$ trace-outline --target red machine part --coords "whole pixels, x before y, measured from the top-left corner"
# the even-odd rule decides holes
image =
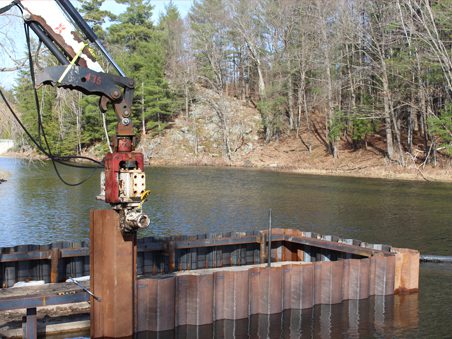
[[[118,138],[116,141],[116,145],[118,152],[128,152],[132,151],[133,147],[133,142],[131,138]]]
[[[120,169],[124,167],[125,164],[136,163],[136,169],[144,170],[144,163],[143,154],[138,152],[113,152],[106,155],[104,159],[105,177],[105,202],[113,204],[125,203],[129,201],[122,201],[119,195],[119,184],[118,180]]]

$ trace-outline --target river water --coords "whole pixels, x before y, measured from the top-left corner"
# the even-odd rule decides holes
[[[292,228],[402,247],[418,249],[425,254],[452,255],[452,184],[302,175],[266,171],[208,168],[193,168],[150,168],[146,170],[148,184],[152,194],[145,207],[145,211],[151,218],[151,228],[140,234],[159,236],[266,229],[269,209],[273,210],[273,227]],[[249,336],[263,327],[272,339],[277,332],[284,336],[296,337],[297,327],[295,319],[312,318],[310,337],[410,337],[451,337],[452,301],[452,265],[421,264],[420,294],[363,301],[350,314],[351,305],[347,303],[332,307],[326,312],[324,308],[313,309],[309,316],[302,314],[284,314],[276,320],[248,319],[245,325],[240,323],[216,325],[224,328],[247,328]],[[108,208],[105,204],[94,199],[99,192],[99,172],[64,167],[61,172],[67,181],[76,182],[88,176],[93,175],[84,185],[69,188],[60,182],[49,164],[4,158],[0,158],[0,172],[9,172],[8,181],[0,185],[0,247],[22,244],[44,244],[59,240],[76,241],[89,238],[89,208]],[[357,331],[349,332],[357,326]]]

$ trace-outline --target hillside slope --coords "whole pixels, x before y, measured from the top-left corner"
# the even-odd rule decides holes
[[[204,89],[197,91],[189,116],[179,116],[170,127],[160,135],[142,139],[139,149],[143,151],[145,157],[153,164],[232,165],[245,166],[246,159],[255,151],[259,144],[260,116],[256,109],[247,106],[244,102],[231,98],[221,96],[212,91]]]
[[[441,162],[434,168],[421,162],[410,155],[406,154],[406,165],[403,167],[386,159],[379,144],[383,144],[378,135],[373,136],[367,148],[356,150],[351,149],[348,143],[342,140],[339,145],[339,156],[336,160],[326,152],[321,133],[324,129],[321,124],[321,119],[312,122],[317,133],[308,133],[302,130],[298,137],[295,132],[288,132],[270,143],[264,143],[261,137],[262,129],[260,114],[251,104],[229,97],[220,96],[214,92],[206,89],[198,89],[189,116],[180,116],[172,123],[171,127],[153,138],[143,137],[139,148],[144,154],[147,161],[152,165],[193,165],[230,166],[272,169],[303,173],[403,179],[413,180],[452,181],[452,175],[450,160]],[[312,148],[309,152],[307,141]]]

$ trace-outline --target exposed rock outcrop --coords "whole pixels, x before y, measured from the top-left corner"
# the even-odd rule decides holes
[[[246,105],[246,102],[218,94],[211,90],[203,89],[197,91],[192,108],[188,116],[181,115],[172,123],[171,127],[155,138],[144,138],[139,148],[145,153],[145,158],[155,164],[161,163],[168,164],[207,164],[211,165],[218,164],[238,164],[243,163],[244,159],[256,146],[259,140],[259,132],[261,128],[261,119],[257,110]]]

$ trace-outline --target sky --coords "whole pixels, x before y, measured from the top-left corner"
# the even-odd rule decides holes
[[[16,59],[24,56],[26,52],[25,45],[25,38],[23,29],[22,20],[17,14],[17,10],[12,10],[6,14],[0,16],[0,68],[5,67],[12,67],[9,55]],[[10,89],[14,86],[17,76],[16,72],[0,72],[0,86],[5,88]],[[151,4],[154,6],[153,17],[153,21],[157,22],[160,16],[171,1],[169,0],[151,0]],[[193,4],[193,0],[172,0],[173,4],[178,8],[182,17],[185,17]],[[106,0],[102,7],[116,14],[121,13],[125,7],[124,5],[119,5],[113,0]],[[0,8],[9,4],[12,0],[0,0]],[[54,0],[34,0],[40,1],[44,4],[48,1]]]

